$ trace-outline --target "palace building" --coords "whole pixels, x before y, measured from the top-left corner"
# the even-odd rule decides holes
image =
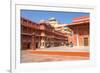
[[[48,20],[49,21],[42,20],[38,23],[32,21],[28,19],[21,17],[21,49],[34,49],[32,50],[39,48],[37,49],[44,48],[52,47],[61,46],[67,46],[65,45],[69,43],[70,45],[70,42],[73,43],[73,46],[89,46],[90,42],[89,44],[90,39],[89,26],[90,25],[89,16],[80,16],[82,17],[77,17],[72,19],[72,23],[70,24],[59,24],[59,22],[53,17]]]
[[[83,16],[74,18],[73,17],[72,24],[68,24],[67,26],[71,31],[71,35],[68,36],[68,41],[69,43],[72,42],[74,46],[89,46],[90,42],[89,44],[90,38],[89,27],[90,23],[89,20],[89,16]]]
[[[62,46],[66,45],[67,41],[68,43],[68,39],[67,35],[59,31],[55,30],[55,29],[52,25],[51,26],[49,22],[42,20],[38,23],[36,23],[28,19],[21,17],[21,49],[34,49],[34,50],[38,48],[38,49],[41,48],[46,48],[51,47]]]
[[[52,27],[54,27],[55,30],[63,33],[67,35],[68,34],[69,34],[67,26],[69,24],[61,24],[53,17],[49,19],[49,22]]]

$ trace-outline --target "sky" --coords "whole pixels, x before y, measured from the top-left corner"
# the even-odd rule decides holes
[[[89,13],[79,12],[68,12],[54,11],[50,11],[36,10],[21,10],[20,15],[21,13],[21,17],[24,17],[34,22],[38,22],[37,23],[41,20],[47,20],[53,17],[56,18],[57,21],[62,24],[68,24],[72,23],[72,18],[76,17],[85,16],[89,16]]]

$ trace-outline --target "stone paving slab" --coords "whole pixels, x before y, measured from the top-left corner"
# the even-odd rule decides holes
[[[89,57],[75,56],[66,56],[58,55],[54,55],[40,54],[35,54],[31,53],[30,54],[31,50],[25,50],[21,51],[21,63],[25,63],[34,62],[46,62],[59,61],[70,61],[68,60],[72,61],[75,60],[73,61],[78,60],[89,60]]]

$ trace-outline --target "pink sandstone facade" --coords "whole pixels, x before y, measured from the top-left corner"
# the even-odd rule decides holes
[[[49,24],[51,23],[48,23],[44,21],[43,21],[39,23],[32,22],[32,21],[25,18],[21,17],[21,49],[33,49],[46,48],[51,47],[62,46],[66,46],[66,44],[72,42],[73,44],[73,46],[88,46],[90,45],[89,40],[90,42],[90,36],[89,27],[90,25],[89,16],[83,16],[79,17],[73,18],[72,23],[70,24],[65,25],[71,30],[71,34],[69,35],[56,30],[54,30],[56,29]]]
[[[89,28],[90,24],[89,20],[89,16],[83,16],[81,17],[73,18],[72,22],[73,23],[66,26],[68,27],[72,30],[72,34],[68,36],[68,41],[73,43],[74,46],[89,46],[90,42],[89,44],[90,40],[90,35]]]
[[[68,40],[68,36],[67,38],[66,34],[60,32],[55,30],[54,27],[53,28],[50,24],[45,22],[45,21],[38,23],[36,23],[24,18],[21,18],[21,49],[35,49],[51,47],[62,46],[66,45],[66,44]]]

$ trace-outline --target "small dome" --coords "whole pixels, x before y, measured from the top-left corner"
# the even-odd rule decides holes
[[[56,21],[56,18],[53,17],[48,20],[50,21]]]

